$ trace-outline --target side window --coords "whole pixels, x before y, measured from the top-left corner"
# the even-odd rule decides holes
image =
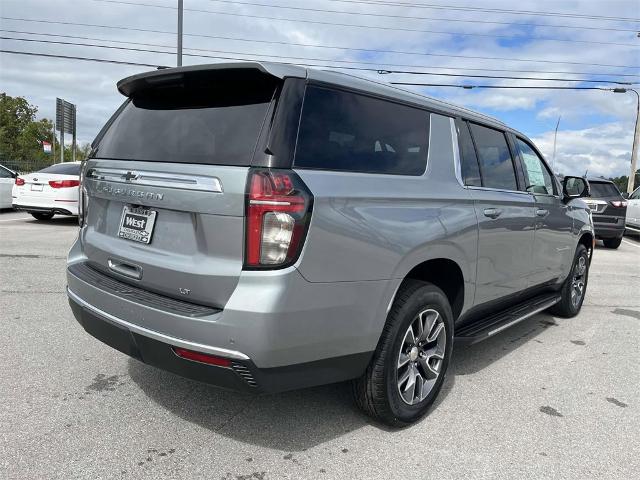
[[[423,110],[358,94],[312,86],[306,89],[294,164],[298,167],[330,170],[422,176],[426,169],[429,134],[429,113]]]
[[[461,173],[464,184],[470,186],[481,186],[482,184],[479,167],[478,160],[476,156],[475,150],[468,126],[466,121],[456,120],[460,153]]]
[[[640,188],[637,188],[630,197],[630,199],[636,200],[640,199]]]
[[[490,128],[471,123],[470,126],[476,148],[480,166],[484,187],[511,190],[518,190],[514,167],[509,148],[504,133],[500,131]]]
[[[520,138],[516,138],[516,142],[522,158],[523,168],[525,174],[526,188],[527,191],[535,194],[544,194],[553,195],[555,192],[552,176],[545,164],[529,144]]]
[[[0,168],[0,178],[12,178],[12,177],[11,173],[7,170],[3,168]]]

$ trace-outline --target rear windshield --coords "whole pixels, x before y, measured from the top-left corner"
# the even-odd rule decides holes
[[[41,170],[38,172],[45,173],[66,175],[74,175],[79,176],[80,172],[80,164],[74,163],[61,163],[52,165]]]
[[[128,101],[98,143],[96,156],[102,158],[149,161],[227,165],[250,165],[254,149],[267,111],[275,89],[274,85],[244,87],[241,82],[237,87],[212,84],[206,88],[187,88],[179,87],[150,90]]]
[[[620,192],[614,184],[606,182],[596,182],[590,181],[590,196],[598,198],[599,197],[611,197],[620,196]]]

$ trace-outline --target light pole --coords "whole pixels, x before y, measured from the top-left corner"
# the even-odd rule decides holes
[[[557,136],[559,125],[561,119],[561,115],[560,115],[557,122],[555,129],[554,136],[553,150],[552,165],[552,169],[555,173],[555,162],[556,152]]]
[[[177,36],[177,65],[178,67],[182,66],[182,52],[183,30],[183,0],[178,0],[178,26],[177,31],[178,29]]]
[[[635,185],[635,174],[637,167],[638,144],[640,140],[640,95],[637,90],[630,88],[615,88],[611,90],[615,93],[625,93],[629,91],[635,93],[637,100],[636,118],[631,158],[631,168],[627,188],[627,193],[632,193]]]

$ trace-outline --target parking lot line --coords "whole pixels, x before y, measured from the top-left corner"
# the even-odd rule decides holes
[[[30,217],[19,217],[21,218],[16,218],[0,220],[0,222],[8,222],[12,221],[25,220],[30,219]]]
[[[631,245],[635,247],[640,248],[640,245],[633,243],[623,239],[623,242],[629,245]]]

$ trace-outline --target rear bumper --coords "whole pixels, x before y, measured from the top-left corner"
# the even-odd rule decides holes
[[[295,268],[268,272],[243,272],[233,293],[222,309],[188,304],[162,296],[137,288],[135,282],[121,282],[113,276],[99,272],[107,281],[79,273],[76,267],[87,262],[77,241],[70,251],[67,278],[69,297],[75,316],[83,326],[100,322],[112,325],[125,332],[126,346],[117,341],[115,348],[143,361],[176,373],[210,383],[236,389],[235,378],[229,382],[218,374],[219,367],[206,366],[176,357],[171,347],[178,347],[228,358],[241,368],[247,369],[256,380],[256,391],[273,392],[341,381],[355,378],[363,373],[375,349],[386,318],[387,307],[395,285],[388,281],[346,282],[332,284],[307,282]],[[113,342],[95,329],[86,329],[93,335],[113,347]],[[224,377],[238,373],[226,371]]]
[[[89,334],[115,349],[145,363],[181,376],[227,389],[249,393],[274,393],[355,378],[363,372],[371,357],[371,352],[362,353],[275,368],[259,369],[250,358],[239,352],[188,342],[144,329],[95,309],[77,297],[72,291],[68,290],[69,303],[76,319]],[[220,367],[184,359],[175,354],[174,347],[178,347],[208,352],[229,359],[230,367]]]
[[[604,239],[622,237],[625,231],[625,227],[624,218],[622,218],[622,221],[616,224],[612,224],[594,223],[594,230],[596,238]]]
[[[76,216],[78,215],[78,210],[77,203],[73,204],[69,203],[70,204],[50,205],[31,205],[15,204],[12,205],[15,210],[22,211],[34,212],[43,213],[50,213],[63,215]]]

